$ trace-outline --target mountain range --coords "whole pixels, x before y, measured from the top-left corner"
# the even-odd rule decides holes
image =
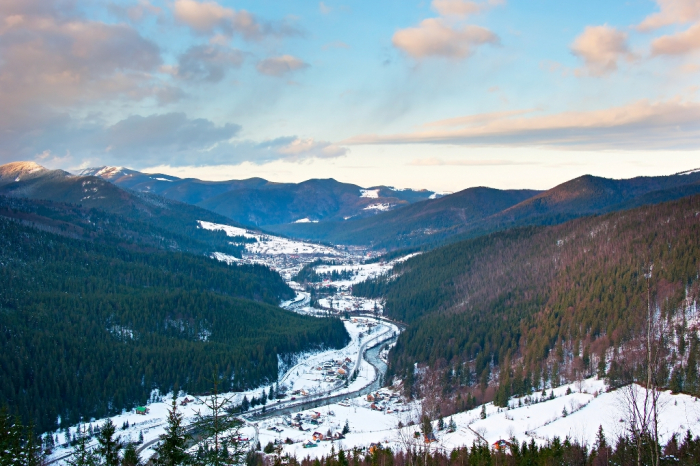
[[[370,246],[376,249],[428,248],[518,226],[558,224],[578,217],[615,211],[677,199],[700,192],[700,171],[693,170],[668,176],[644,177],[617,180],[587,175],[568,181],[545,191],[531,190],[502,190],[484,187],[474,187],[443,196],[427,190],[399,190],[383,186],[367,188],[330,179],[313,179],[300,183],[275,183],[259,178],[213,182],[190,178],[184,179],[162,174],[147,174],[120,167],[103,167],[83,170],[77,177],[61,170],[49,170],[31,162],[18,162],[0,167],[0,194],[37,199],[49,199],[98,208],[122,215],[128,215],[176,228],[180,223],[196,229],[196,220],[243,225],[297,238],[340,244]]]
[[[700,171],[695,170],[669,176],[645,177],[618,180],[586,175],[566,182],[545,191],[523,190],[513,191],[479,187],[471,188],[437,199],[423,201],[369,218],[343,222],[270,226],[268,230],[302,238],[348,244],[370,244],[377,248],[395,249],[443,243],[477,236],[518,226],[555,224],[583,216],[620,210],[677,199],[700,192]]]
[[[111,182],[118,186],[141,192],[154,193],[166,198],[203,207],[240,223],[258,227],[299,222],[341,221],[346,219],[372,216],[382,211],[395,209],[418,201],[441,196],[431,191],[423,190],[404,190],[383,186],[365,188],[352,184],[342,183],[332,179],[313,179],[298,183],[277,183],[258,178],[222,181],[207,181],[191,178],[184,179],[162,174],[147,174],[120,167],[101,167],[82,170],[79,176],[95,176]]]

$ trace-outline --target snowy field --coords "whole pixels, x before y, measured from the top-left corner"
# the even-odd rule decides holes
[[[594,444],[598,429],[601,425],[610,442],[623,433],[624,423],[620,422],[624,415],[621,390],[606,392],[604,383],[596,379],[588,379],[581,384],[575,383],[554,389],[555,398],[539,401],[540,395],[510,399],[511,409],[498,408],[489,403],[486,407],[487,418],[481,419],[481,407],[451,416],[457,427],[454,432],[438,431],[438,423],[433,422],[437,441],[429,446],[448,452],[459,447],[482,441],[492,444],[498,440],[514,438],[529,443],[532,438],[540,445],[557,436],[562,439],[567,436],[589,446]],[[387,389],[378,391],[383,400],[379,402],[368,401],[365,396],[317,409],[306,410],[299,413],[302,420],[316,418],[315,425],[302,421],[301,426],[291,426],[298,414],[266,420],[263,426],[279,426],[277,431],[260,429],[259,440],[263,446],[270,441],[284,442],[288,437],[293,443],[283,445],[284,452],[300,458],[308,456],[313,458],[327,455],[334,447],[337,453],[339,448],[367,447],[372,443],[380,443],[395,450],[424,445],[422,437],[414,437],[420,428],[416,425],[398,429],[399,422],[406,426],[411,420],[417,424],[420,408],[419,403],[407,403]],[[662,441],[666,442],[673,433],[684,434],[687,429],[700,433],[700,403],[692,396],[664,392],[661,397],[660,430]],[[313,432],[325,435],[330,431],[332,435],[341,430],[347,420],[351,432],[341,439],[313,441]],[[566,395],[567,388],[571,389],[571,394]],[[445,425],[449,424],[449,418],[445,418]]]
[[[203,221],[199,221],[201,228],[209,230],[223,230],[229,237],[238,236],[257,239],[256,243],[249,243],[245,244],[245,248],[248,253],[258,255],[281,255],[306,254],[334,256],[339,256],[342,254],[336,249],[331,247],[310,243],[288,239],[280,237],[253,232],[242,228],[235,227]]]

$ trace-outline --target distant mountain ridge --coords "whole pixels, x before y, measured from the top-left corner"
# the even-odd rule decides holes
[[[221,181],[206,181],[193,178],[181,178],[160,174],[147,174],[121,167],[98,167],[83,170],[78,175],[99,177],[121,187],[143,192],[154,193],[167,198],[203,207],[247,225],[260,226],[305,222],[345,221],[345,219],[370,217],[380,212],[395,209],[419,201],[442,196],[441,194],[426,190],[395,189],[386,185],[364,188],[357,185],[339,182],[334,179],[313,179],[298,183],[275,183],[261,178]]]
[[[75,205],[73,212],[65,206],[49,205],[33,208],[42,210],[42,215],[32,217],[32,225],[53,224],[57,221],[67,224],[78,225],[77,229],[82,229],[84,224],[95,225],[95,220],[90,220],[90,209],[97,209],[140,224],[126,227],[124,231],[140,230],[137,236],[146,234],[158,236],[158,242],[167,245],[166,249],[187,251],[199,253],[228,250],[234,252],[225,237],[200,229],[196,221],[201,220],[239,226],[229,218],[196,206],[168,199],[154,194],[123,189],[99,177],[93,176],[76,176],[62,170],[49,170],[33,162],[16,162],[0,166],[0,196],[11,198],[49,201],[54,203]]]
[[[333,224],[289,225],[267,227],[272,231],[298,237],[337,243],[371,244],[376,248],[402,248],[456,241],[518,226],[558,224],[579,217],[627,209],[644,205],[665,202],[700,193],[700,170],[691,170],[674,175],[654,177],[640,177],[618,180],[586,175],[568,181],[546,191],[504,191],[487,188],[471,188],[434,200],[428,200],[370,218]]]

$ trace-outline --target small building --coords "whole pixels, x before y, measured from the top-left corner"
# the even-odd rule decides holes
[[[317,442],[322,440],[324,439],[324,435],[322,433],[318,432],[314,432],[312,435],[313,440]]]
[[[437,438],[435,436],[432,432],[428,434],[423,436],[424,438],[424,442],[425,444],[429,444],[435,442],[437,442]]]
[[[136,407],[135,409],[135,413],[141,415],[146,415],[148,412],[149,414],[149,408],[145,407]]]
[[[497,451],[504,451],[510,446],[510,442],[507,441],[503,439],[500,439],[493,443],[493,449]]]

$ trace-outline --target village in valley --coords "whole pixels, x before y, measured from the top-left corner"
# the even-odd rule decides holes
[[[421,420],[422,400],[407,400],[401,381],[384,386],[388,352],[403,328],[382,316],[382,301],[351,296],[352,284],[388,272],[395,262],[373,262],[361,248],[352,250],[289,240],[222,225],[200,222],[203,228],[224,230],[230,236],[255,238],[256,242],[247,244],[243,259],[215,253],[213,258],[231,263],[262,263],[279,272],[296,292],[296,297],[280,304],[283,308],[303,314],[323,316],[332,314],[341,318],[351,340],[345,348],[279,357],[280,373],[277,381],[245,392],[220,394],[234,407],[244,407],[239,439],[248,448],[262,451],[265,455],[320,458],[341,450],[371,452],[378,449],[436,451],[448,452],[455,448],[481,442],[497,450],[506,447],[513,438],[544,444],[555,436],[572,438],[584,444],[592,445],[601,427],[612,437],[622,432],[620,391],[608,391],[604,381],[595,377],[523,397],[511,399],[507,408],[498,407],[491,403],[422,425]],[[143,459],[151,457],[165,428],[171,395],[154,391],[149,404],[111,418],[125,441],[137,443]],[[662,397],[666,410],[659,416],[669,435],[700,421],[700,405],[693,396],[663,392]],[[178,411],[182,413],[186,424],[192,423],[198,415],[207,414],[209,397],[180,393],[177,397]],[[48,462],[61,462],[70,456],[70,439],[77,435],[78,425],[61,432],[49,433],[58,441]],[[317,280],[302,284],[294,280],[304,268]],[[104,420],[90,420],[86,427],[95,433]]]

